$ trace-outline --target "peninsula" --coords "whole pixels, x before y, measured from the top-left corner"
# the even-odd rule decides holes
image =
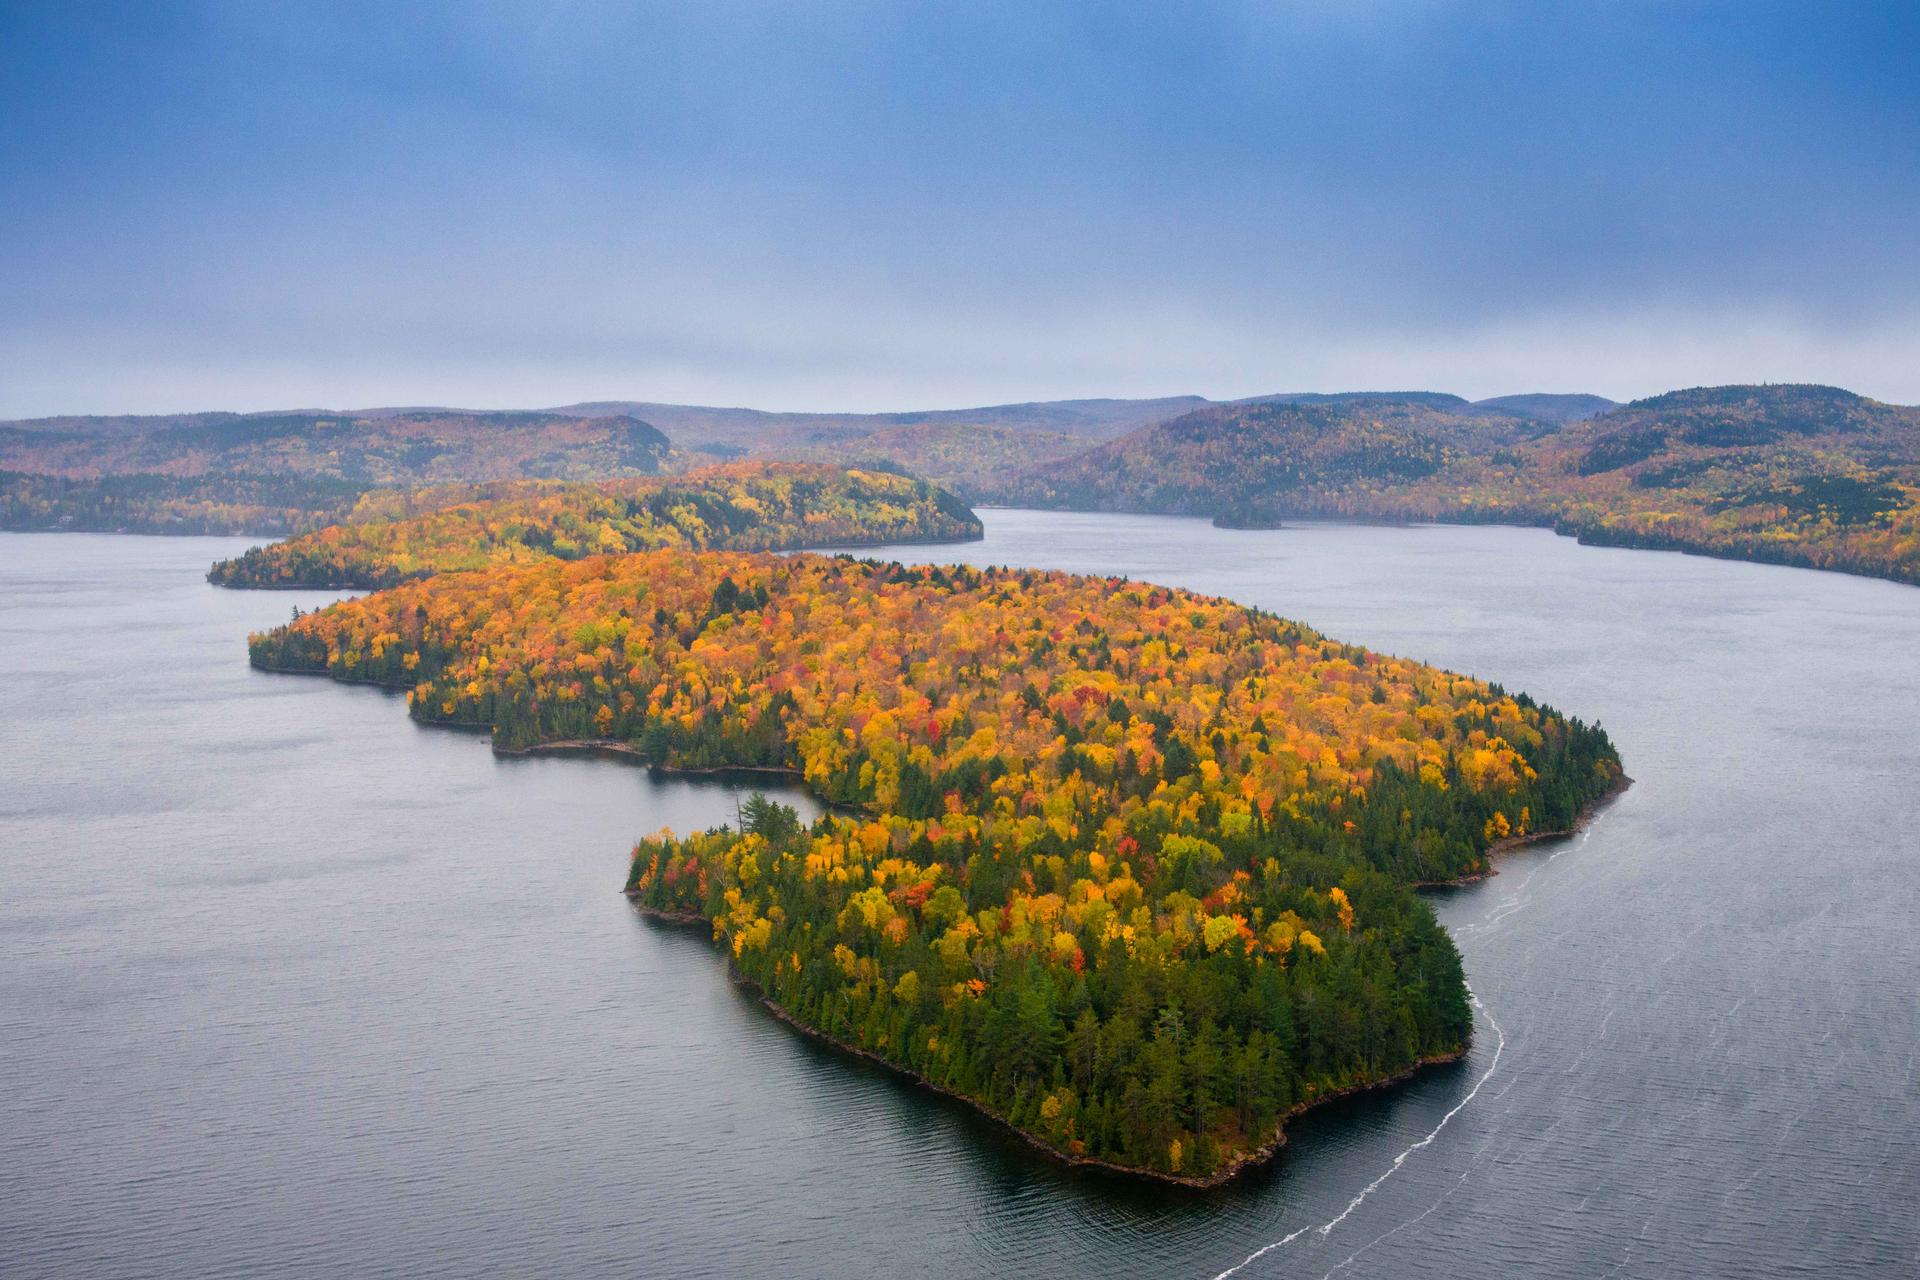
[[[783,768],[838,811],[808,826],[779,804],[752,804],[740,828],[646,838],[634,848],[627,888],[650,911],[706,922],[738,972],[790,1021],[966,1100],[1061,1157],[1184,1182],[1213,1184],[1276,1149],[1284,1119],[1304,1106],[1464,1053],[1472,1024],[1459,956],[1413,885],[1481,873],[1499,841],[1570,827],[1623,777],[1606,734],[1497,686],[1331,640],[1302,625],[1226,601],[1114,578],[999,569],[919,568],[840,557],[664,550],[447,573],[332,606],[250,639],[255,666],[407,688],[410,713],[422,722],[488,726],[503,751],[556,743],[615,743],[666,769]]]

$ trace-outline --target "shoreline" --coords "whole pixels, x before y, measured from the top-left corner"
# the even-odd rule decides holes
[[[694,767],[677,766],[659,763],[629,742],[615,739],[567,739],[532,744],[522,747],[493,746],[494,754],[505,757],[528,757],[546,754],[565,755],[609,755],[626,757],[666,774],[691,777],[736,774],[766,775],[792,779],[804,778],[801,770],[786,766],[764,765],[729,765]],[[452,722],[420,721],[429,724]]]
[[[748,991],[778,1021],[805,1038],[855,1058],[959,1104],[1023,1142],[1028,1147],[1067,1168],[1096,1171],[1199,1191],[1214,1190],[1276,1159],[1288,1144],[1287,1124],[1308,1112],[1333,1102],[1405,1083],[1429,1068],[1464,1061],[1471,1049],[1471,1039],[1452,1052],[1422,1058],[1388,1076],[1330,1090],[1294,1104],[1277,1119],[1272,1136],[1262,1145],[1232,1159],[1205,1177],[1180,1175],[1069,1152],[1038,1135],[1022,1129],[983,1102],[936,1083],[915,1070],[892,1061],[871,1050],[806,1024],[764,991],[756,982],[740,973],[729,956],[727,963],[729,980]],[[639,914],[656,923],[680,926],[703,926],[715,942],[726,934],[713,931],[712,921],[700,913],[665,911],[643,905],[631,890],[622,890]]]
[[[1154,510],[1122,506],[1071,506],[1051,503],[978,501],[975,509],[1071,514],[1122,515],[1209,521],[1214,527],[1229,531],[1297,530],[1300,526],[1286,521],[1398,528],[1428,525],[1465,528],[1483,526],[1545,530],[1589,548],[1666,552],[1747,564],[1836,574],[1920,588],[1920,575],[1894,567],[1854,567],[1732,548],[1709,548],[1678,544],[1638,531],[1616,531],[1605,526],[1574,524],[1555,514],[1502,511],[1477,520],[1455,511],[1416,515],[1292,512],[1271,524],[1222,522],[1216,512],[1205,510]],[[304,536],[341,522],[337,520],[309,529],[285,532],[17,524],[0,527],[0,533],[47,533],[176,538],[261,538],[263,546]],[[794,551],[850,551],[886,546],[957,545],[984,540],[984,533],[962,538],[899,539],[881,543],[820,544],[767,550],[778,555]],[[351,584],[318,585],[305,582],[243,583],[216,582],[209,576],[209,584],[228,590],[337,590],[370,591],[388,589]]]
[[[374,688],[394,692],[400,692],[412,688],[413,684],[340,676],[324,667],[318,668],[275,666],[253,661],[250,656],[249,665],[252,669],[273,674],[323,677],[340,684]],[[421,721],[421,723],[436,723],[457,726],[459,722],[448,721],[436,722]]]
[[[804,781],[803,770],[787,766],[757,765],[680,766],[658,762],[627,741],[616,739],[566,739],[536,743],[521,747],[505,747],[490,741],[490,749],[497,757],[527,758],[545,755],[616,756],[672,777],[724,777],[736,775],[768,776],[801,785]],[[344,676],[323,668],[273,666],[250,661],[251,669],[268,673],[323,678],[342,685],[370,688],[389,693],[405,692],[413,685]],[[409,717],[419,726],[493,735],[495,726],[490,722],[426,718],[413,715],[410,708]],[[814,797],[814,801],[831,810],[855,814],[866,811]]]
[[[372,593],[412,584],[450,573],[483,572],[500,566],[486,565],[465,569],[425,570],[384,585],[373,585],[363,581],[336,582],[292,581],[257,582],[220,580],[214,576],[220,565],[232,563],[243,557],[234,557],[218,562],[207,571],[206,582],[222,590],[358,591]],[[690,551],[723,551],[747,554],[847,553],[876,550],[889,547],[960,545],[983,541],[986,534],[983,527],[967,536],[953,537],[935,536],[900,538],[877,542],[828,542],[766,547],[754,549],[706,546],[685,548]],[[548,555],[524,563],[535,564],[550,560],[573,562],[587,557],[564,557]],[[635,554],[667,548],[637,548],[608,554]],[[270,546],[306,535],[290,534],[275,540]]]
[[[1629,789],[1636,780],[1622,771],[1621,777],[1605,792],[1587,803],[1569,827],[1505,837],[1490,844],[1484,854],[1485,866],[1481,870],[1450,878],[1412,882],[1409,887],[1417,890],[1451,889],[1465,887],[1488,880],[1499,873],[1493,862],[1496,857],[1533,845],[1571,837],[1580,834],[1598,817],[1601,812]]]
[[[1465,528],[1492,527],[1547,531],[1591,549],[1615,549],[1679,554],[1746,564],[1835,574],[1920,588],[1920,574],[1895,567],[1852,567],[1733,548],[1710,548],[1663,541],[1655,535],[1614,531],[1606,526],[1575,524],[1558,515],[1504,510],[1473,519],[1453,510],[1431,514],[1363,514],[1341,513],[1320,514],[1309,510],[1290,511],[1271,524],[1221,523],[1217,512],[1209,510],[1157,510],[1117,505],[1070,505],[1028,502],[1020,504],[980,501],[976,509],[1084,515],[1117,515],[1206,521],[1216,528],[1232,532],[1297,531],[1309,523],[1398,529],[1428,526]]]

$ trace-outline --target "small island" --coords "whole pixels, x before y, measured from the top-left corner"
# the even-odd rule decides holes
[[[1303,625],[1230,602],[1122,579],[1031,571],[912,567],[840,557],[663,550],[442,574],[312,613],[249,641],[255,666],[405,688],[411,715],[426,723],[490,727],[498,750],[604,744],[670,769],[754,768],[787,771],[835,811],[810,825],[770,801],[749,803],[738,827],[645,838],[634,849],[626,888],[647,911],[709,927],[739,976],[788,1022],[969,1102],[1061,1159],[1209,1186],[1273,1154],[1298,1110],[1465,1053],[1473,1028],[1459,954],[1413,886],[1482,874],[1499,843],[1566,829],[1623,782],[1620,762],[1604,732],[1487,683],[1327,639]]]

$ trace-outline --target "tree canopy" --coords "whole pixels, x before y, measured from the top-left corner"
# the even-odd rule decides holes
[[[1292,1108],[1463,1051],[1472,1028],[1458,954],[1411,885],[1479,872],[1499,839],[1567,827],[1621,776],[1605,733],[1490,684],[1330,640],[1299,624],[1222,600],[1119,579],[1003,569],[917,568],[837,557],[664,550],[443,575],[330,607],[250,640],[256,665],[406,687],[412,715],[430,723],[488,725],[503,750],[556,742],[617,742],[668,768],[786,768],[837,811],[806,827],[783,805],[750,802],[733,828],[645,838],[634,848],[628,889],[650,909],[707,920],[739,972],[799,1022],[970,1100],[1059,1152],[1168,1176],[1212,1178],[1266,1149]]]

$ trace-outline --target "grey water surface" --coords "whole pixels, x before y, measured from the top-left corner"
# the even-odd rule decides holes
[[[701,934],[639,920],[619,892],[627,846],[640,833],[727,821],[740,791],[596,759],[496,759],[481,737],[416,727],[393,695],[247,669],[244,635],[335,594],[221,592],[200,575],[244,540],[0,534],[0,1274],[11,1276],[472,1275],[699,1276],[1214,1276],[1249,1259],[1237,1276],[1915,1275],[1920,1256],[1920,590],[1837,575],[1578,545],[1537,530],[1323,525],[1238,533],[1187,520],[988,511],[985,542],[891,554],[1123,574],[1222,594],[1306,621],[1331,635],[1488,677],[1608,726],[1638,783],[1580,837],[1510,855],[1490,882],[1436,896],[1483,1009],[1469,1060],[1307,1118],[1280,1162],[1218,1193],[1178,1193],[1055,1168],[962,1109],[800,1039],[733,987]]]

